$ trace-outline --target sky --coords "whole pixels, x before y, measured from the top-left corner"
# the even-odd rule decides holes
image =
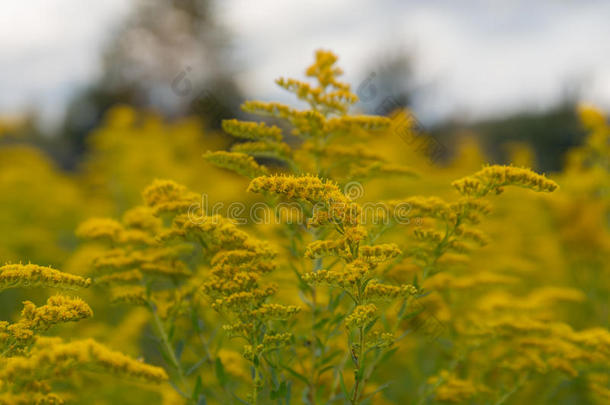
[[[340,63],[346,72],[345,79],[356,86],[377,69],[383,69],[384,56],[406,51],[412,56],[414,72],[411,80],[423,89],[413,108],[423,121],[432,121],[454,117],[478,119],[526,109],[542,109],[550,107],[569,92],[578,89],[579,99],[610,109],[610,2],[599,0],[485,0],[439,0],[417,1],[383,0],[306,0],[224,0],[216,5],[217,16],[233,38],[231,55],[240,68],[235,77],[247,97],[267,99],[282,98],[272,81],[279,76],[300,77],[317,48],[331,49],[340,56]],[[132,3],[125,0],[86,2],[79,0],[31,0],[18,2],[4,1],[0,3],[0,108],[0,115],[15,114],[34,105],[47,120],[57,121],[73,93],[99,75],[99,55],[111,33],[129,13]]]

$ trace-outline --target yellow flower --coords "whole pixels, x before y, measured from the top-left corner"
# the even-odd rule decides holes
[[[377,308],[374,304],[368,304],[364,305],[360,305],[355,308],[350,315],[345,318],[345,323],[347,328],[359,328],[365,326],[375,319]]]
[[[607,127],[607,122],[603,112],[591,105],[582,104],[578,108],[578,112],[580,120],[585,128],[592,131],[597,129]]]
[[[263,346],[265,350],[273,349],[285,346],[291,342],[292,338],[292,333],[279,333],[277,334],[268,334],[264,336],[263,341]]]
[[[359,251],[360,257],[366,261],[374,263],[386,261],[391,259],[401,254],[400,250],[396,244],[390,243],[392,244],[382,244],[370,246],[360,246]]]
[[[30,264],[25,265],[19,264],[8,264],[0,267],[0,290],[8,288],[21,287],[32,287],[41,286],[70,289],[74,289],[82,287],[88,287],[91,283],[90,279],[66,273],[47,267]]]
[[[340,90],[349,91],[349,85],[337,81],[335,77],[342,75],[343,71],[334,65],[339,58],[332,52],[323,50],[318,50],[315,55],[316,59],[314,63],[306,69],[306,75],[310,77],[316,77],[321,87],[324,88],[328,86],[332,86]]]
[[[375,131],[379,131],[387,129],[391,125],[391,121],[388,117],[361,115],[349,115],[351,116],[334,117],[327,120],[324,124],[324,132],[329,133],[349,133],[356,130]]]
[[[76,231],[78,237],[95,240],[96,239],[106,239],[112,241],[117,241],[124,230],[123,226],[118,222],[112,219],[106,218],[91,218],[79,225]]]
[[[94,340],[90,339],[65,343],[57,338],[39,338],[28,357],[22,356],[17,356],[6,359],[4,366],[0,371],[0,377],[4,380],[15,383],[36,379],[59,378],[66,376],[80,368],[93,367],[104,369],[114,374],[134,377],[156,382],[167,380],[167,375],[163,369],[133,359],[121,353],[110,350]]]
[[[292,150],[288,144],[281,142],[259,141],[261,142],[251,142],[237,143],[231,147],[231,152],[241,153],[260,158],[270,158],[279,159],[287,161],[291,159],[293,154]]]
[[[266,168],[260,165],[250,156],[244,153],[234,152],[217,151],[215,152],[207,152],[204,156],[205,159],[216,166],[231,170],[241,175],[251,178],[264,175],[268,172]]]
[[[195,194],[187,190],[187,188],[170,180],[155,180],[149,187],[144,190],[143,196],[146,203],[153,211],[155,215],[168,212],[178,213],[187,211],[190,207],[199,202],[199,197]]]
[[[315,241],[309,244],[305,252],[305,258],[314,259],[329,256],[338,256],[346,258],[351,258],[353,254],[352,253],[346,239],[342,238],[343,239],[329,240],[323,240]]]
[[[238,377],[244,380],[248,380],[250,378],[250,374],[246,370],[246,366],[242,356],[234,351],[232,351],[225,349],[220,349],[217,354],[217,356],[220,360],[226,372],[236,377]]]
[[[472,381],[468,379],[461,379],[446,370],[442,370],[438,376],[432,377],[428,380],[428,383],[435,386],[435,394],[436,400],[459,403],[466,401],[480,392],[486,392],[488,388],[476,384]]]
[[[31,301],[24,301],[24,308],[21,315],[22,319],[18,322],[34,330],[46,330],[51,326],[60,322],[64,322],[75,321],[93,316],[91,308],[80,298],[72,298],[60,295],[56,295],[48,298],[46,305],[37,308]]]
[[[20,393],[16,394],[12,393],[0,393],[0,404],[5,405],[33,405],[31,404],[40,405],[60,405],[65,403],[59,396],[53,393],[29,392],[25,393]]]
[[[153,210],[149,207],[143,206],[139,206],[126,211],[123,216],[122,221],[127,228],[151,232],[157,231],[161,225],[160,219],[154,215]]]
[[[354,104],[357,100],[357,96],[350,92],[342,89],[326,92],[324,88],[320,87],[312,87],[307,83],[294,79],[279,78],[275,81],[279,86],[294,93],[298,98],[307,102],[314,108],[322,106],[330,111],[341,113],[345,113],[351,104]]]
[[[251,312],[252,316],[256,318],[268,320],[272,319],[281,320],[289,319],[298,313],[302,309],[299,307],[290,305],[290,306],[283,305],[277,304],[263,304],[258,308]]]
[[[491,285],[504,285],[515,284],[520,280],[517,278],[512,276],[487,272],[478,272],[474,274],[470,274],[467,276],[457,277],[447,273],[439,273],[427,279],[425,284],[426,288],[434,290],[441,289],[461,290],[466,289],[471,289],[475,287],[483,287]]]
[[[485,167],[481,170],[473,175],[455,181],[451,184],[462,194],[477,197],[481,197],[486,195],[491,192],[498,194],[502,192],[504,186],[514,186],[532,189],[535,191],[542,191],[551,192],[557,189],[558,185],[553,181],[528,169],[508,166],[493,165]]]
[[[29,343],[37,331],[46,331],[52,326],[59,323],[75,321],[93,316],[91,308],[81,298],[72,298],[58,295],[48,298],[46,305],[36,307],[31,301],[24,301],[24,306],[19,321],[13,324],[4,323],[0,323],[0,343],[8,341],[10,345],[9,349],[13,350],[24,345]],[[11,342],[16,343],[15,347]]]
[[[268,139],[276,141],[280,141],[282,138],[282,134],[281,129],[274,125],[268,126],[264,123],[239,121],[235,119],[223,120],[222,125],[223,130],[236,137],[253,140],[259,140]]]
[[[397,286],[386,284],[382,284],[375,280],[371,280],[367,285],[365,289],[364,295],[367,300],[392,300],[398,297],[413,295],[417,294],[417,288],[411,285],[403,285]]]
[[[144,305],[148,302],[146,294],[145,288],[141,286],[129,285],[131,286],[122,286],[114,287],[111,291],[111,301],[115,303],[126,303],[138,305]]]
[[[316,176],[308,175],[296,177],[294,176],[264,176],[253,179],[248,187],[248,191],[258,193],[266,191],[271,193],[280,194],[288,198],[301,199],[315,203],[315,202],[336,200],[337,201],[343,201],[347,200],[343,195],[336,184],[331,181],[325,181]]]
[[[440,198],[436,197],[428,197],[416,196],[401,200],[391,200],[386,202],[385,205],[391,210],[395,210],[402,208],[406,211],[403,215],[407,215],[411,218],[422,217],[441,218],[448,219],[455,215],[449,204]]]
[[[141,271],[137,270],[126,270],[128,271],[123,271],[98,277],[94,280],[96,284],[120,284],[124,283],[127,284],[136,282],[141,281],[144,276]]]
[[[181,215],[174,218],[171,229],[163,238],[182,238],[187,240],[204,241],[209,249],[217,250],[222,248],[226,250],[243,249],[259,252],[260,244],[255,241],[246,233],[239,229],[237,226],[227,219],[217,215],[213,216],[193,219],[185,215]]]

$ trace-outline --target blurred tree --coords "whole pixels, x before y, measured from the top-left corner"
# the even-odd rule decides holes
[[[515,141],[525,142],[531,145],[534,150],[539,170],[548,171],[557,171],[561,170],[565,153],[570,149],[583,143],[585,133],[577,117],[575,102],[567,100],[548,110],[540,112],[523,112],[510,115],[500,119],[483,121],[473,126],[474,130],[482,136],[487,149],[497,160],[505,162],[507,158],[505,144]]]
[[[452,149],[461,134],[465,133],[475,137],[483,148],[490,161],[497,163],[508,163],[509,155],[507,146],[515,142],[526,143],[532,146],[538,171],[559,171],[563,166],[565,153],[571,148],[583,143],[585,133],[578,119],[576,111],[576,102],[571,97],[547,110],[541,111],[524,111],[492,119],[488,119],[470,123],[462,123],[454,121],[445,122],[434,129],[433,135],[439,138],[442,143]]]
[[[152,108],[171,118],[191,114],[201,115],[209,127],[218,128],[221,117],[232,116],[240,102],[239,92],[231,76],[227,35],[215,21],[212,2],[208,0],[178,0],[157,2],[141,0],[136,0],[132,14],[112,38],[104,53],[102,61],[102,73],[98,81],[82,91],[69,105],[61,133],[63,138],[71,144],[74,156],[70,161],[62,162],[67,166],[72,166],[85,147],[84,137],[99,124],[103,115],[113,104],[124,103],[140,108]]]
[[[369,114],[388,115],[398,109],[411,106],[412,99],[419,90],[415,85],[413,78],[412,59],[410,53],[399,51],[389,52],[379,57],[371,58],[376,61],[367,71],[367,76],[354,88],[359,98],[359,106]]]

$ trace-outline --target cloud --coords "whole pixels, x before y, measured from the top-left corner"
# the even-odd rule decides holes
[[[45,118],[57,120],[70,96],[77,87],[86,84],[98,74],[100,52],[104,43],[113,28],[129,11],[129,4],[120,0],[108,0],[96,2],[85,2],[77,0],[33,0],[26,2],[0,2],[0,64],[2,71],[0,78],[0,113],[15,113],[31,105],[39,108]]]
[[[346,79],[355,85],[368,75],[375,58],[385,51],[408,48],[415,54],[415,79],[422,83],[433,83],[425,97],[417,100],[416,110],[426,119],[432,120],[455,115],[478,118],[517,109],[548,107],[562,97],[569,83],[580,84],[583,99],[610,108],[610,3],[602,1],[542,0],[534,2],[521,0],[489,1],[470,0],[458,2],[446,0],[415,1],[381,0],[376,2],[339,0],[283,1],[261,0],[226,0],[215,4],[220,19],[233,35],[233,57],[241,68],[236,78],[250,97],[287,100],[287,96],[272,84],[277,76],[301,76],[305,65],[310,63],[315,49],[322,47],[336,51],[346,72]],[[86,2],[75,0],[32,0],[28,2],[0,2],[0,65],[4,68],[0,80],[0,113],[13,112],[32,104],[37,106],[48,116],[58,117],[73,92],[98,74],[99,53],[112,30],[130,11],[132,3],[121,0]]]
[[[420,83],[433,83],[432,90],[415,108],[425,116],[434,119],[457,115],[478,118],[524,108],[546,108],[561,99],[570,85],[580,85],[583,98],[610,109],[610,98],[608,70],[610,63],[610,3],[598,1],[449,1],[432,1],[424,2],[388,0],[373,2],[287,2],[233,0],[224,3],[223,16],[235,35],[236,51],[244,67],[239,79],[251,97],[284,97],[279,90],[269,91],[270,82],[279,75],[300,76],[304,65],[310,62],[314,50],[319,47],[331,48],[338,53],[352,83],[357,83],[369,73],[364,70],[371,66],[370,58],[385,50],[408,47],[415,55],[415,76]]]

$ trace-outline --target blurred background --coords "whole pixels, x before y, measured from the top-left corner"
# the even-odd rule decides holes
[[[575,118],[574,105],[585,101],[606,110],[610,109],[610,3],[601,0],[485,1],[365,1],[175,0],[171,1],[113,0],[92,3],[75,0],[32,0],[25,2],[3,2],[0,6],[0,89],[0,143],[30,143],[46,151],[63,169],[74,170],[86,152],[88,134],[98,126],[109,108],[120,103],[157,111],[169,119],[198,114],[209,128],[217,128],[222,118],[240,115],[238,105],[245,99],[290,101],[272,82],[278,76],[300,77],[316,48],[331,49],[340,56],[340,64],[362,101],[356,107],[368,113],[386,113],[398,106],[408,106],[416,115],[422,128],[433,134],[447,147],[444,160],[449,160],[456,145],[463,137],[476,137],[491,161],[506,161],[506,145],[527,141],[534,150],[537,170],[560,171],[566,149],[582,143],[583,133]]]
[[[416,142],[405,141],[395,129],[375,136],[373,149],[390,162],[412,167],[424,175],[422,181],[386,179],[366,187],[365,199],[374,200],[422,195],[455,199],[451,181],[479,170],[484,162],[512,163],[550,174],[562,189],[544,200],[522,190],[506,193],[485,230],[494,242],[472,263],[456,264],[455,284],[446,284],[446,292],[463,279],[462,293],[447,298],[432,294],[430,302],[436,317],[449,325],[453,317],[483,308],[479,300],[488,291],[484,271],[520,279],[514,287],[499,285],[519,295],[506,295],[510,303],[547,286],[579,289],[588,298],[571,309],[548,305],[575,328],[610,327],[610,231],[610,130],[603,113],[610,110],[610,1],[594,0],[427,0],[330,1],[210,0],[50,0],[4,1],[0,6],[0,263],[32,262],[88,277],[100,248],[81,243],[74,233],[80,223],[89,217],[119,218],[129,209],[142,203],[141,191],[156,178],[171,179],[211,198],[208,203],[244,201],[252,204],[258,196],[246,192],[247,179],[213,167],[201,157],[206,150],[226,150],[232,140],[219,129],[224,118],[246,118],[238,106],[245,100],[279,101],[298,106],[291,95],[272,82],[280,76],[302,79],[318,48],[333,50],[359,99],[354,113],[389,115],[405,107],[417,117],[417,130],[436,147],[428,157]],[[118,311],[109,305],[105,287],[82,292],[97,318],[64,328],[63,336],[95,338],[118,350],[162,364],[144,313]],[[392,394],[409,404],[446,358],[446,353],[422,342],[417,356],[399,356],[411,364]],[[589,404],[585,377],[551,385],[550,376],[511,403],[530,403],[545,388],[549,404]],[[125,397],[123,384],[99,385],[83,383],[101,403],[156,403],[158,391]],[[11,289],[0,295],[0,320],[17,318],[23,299],[42,300],[48,291]],[[476,294],[471,286],[473,269],[483,274]],[[416,266],[403,266],[396,273],[416,274]],[[601,111],[585,108],[578,114],[580,104],[593,105]],[[490,359],[482,352],[483,363],[473,362],[472,370]],[[601,384],[610,394],[610,379]],[[255,230],[270,235],[271,227]]]

